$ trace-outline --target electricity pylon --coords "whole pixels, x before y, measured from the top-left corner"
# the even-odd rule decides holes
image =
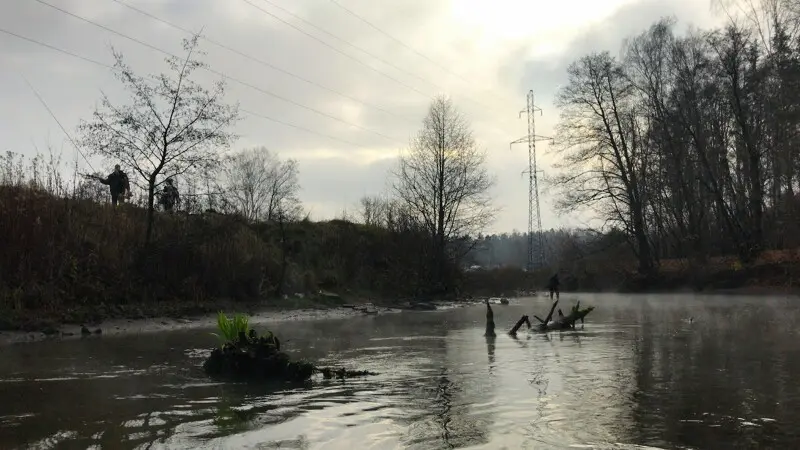
[[[535,134],[535,112],[543,113],[541,109],[535,105],[533,89],[527,94],[527,108],[519,113],[520,118],[523,113],[527,113],[528,125],[528,135],[510,143],[510,147],[515,144],[527,142],[528,146],[528,169],[522,173],[529,173],[529,180],[527,252],[527,270],[532,270],[545,265],[545,252],[541,221],[538,184],[538,174],[536,152],[536,141],[551,141],[552,138],[541,136]],[[534,231],[537,237],[535,247]]]

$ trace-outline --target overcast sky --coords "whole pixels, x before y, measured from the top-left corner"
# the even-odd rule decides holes
[[[591,51],[619,51],[624,38],[643,30],[661,16],[676,16],[680,26],[710,27],[722,21],[708,0],[159,0],[0,0],[0,28],[109,65],[113,63],[110,46],[122,51],[133,68],[143,74],[165,71],[162,53],[54,9],[49,4],[166,51],[181,55],[181,39],[188,34],[124,6],[125,3],[185,29],[203,30],[204,36],[237,52],[201,41],[210,67],[258,89],[228,81],[227,101],[240,103],[242,109],[318,132],[314,134],[246,113],[234,131],[241,136],[234,149],[264,146],[284,157],[296,158],[300,163],[301,198],[316,221],[355,211],[360,196],[385,192],[388,185],[387,173],[423,118],[433,94],[446,93],[472,123],[476,140],[488,152],[489,170],[499,178],[493,194],[502,210],[492,228],[496,232],[527,229],[527,179],[520,175],[527,165],[527,149],[523,144],[509,150],[509,142],[526,135],[526,121],[517,118],[530,88],[543,112],[537,119],[537,134],[550,135],[558,115],[551,102],[570,62]],[[119,83],[108,69],[0,32],[0,133],[3,149],[30,155],[50,144],[74,161],[76,153],[62,131],[23,80],[29,79],[71,135],[82,118],[89,118],[102,91],[123,102]],[[580,225],[587,215],[556,216],[547,193],[542,196],[542,221],[545,228]],[[549,171],[552,162],[545,143],[540,143],[540,170]],[[220,77],[206,74],[197,79],[209,84]],[[369,21],[361,21],[346,9]]]

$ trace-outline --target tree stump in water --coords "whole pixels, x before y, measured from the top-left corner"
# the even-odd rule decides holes
[[[486,316],[486,327],[484,336],[489,337],[496,337],[495,330],[495,324],[493,318],[493,312],[488,300],[486,300],[487,311]]]
[[[519,329],[523,324],[527,324],[527,328],[529,329],[531,328],[531,324],[527,315],[523,315],[509,332],[508,334],[514,336]]]
[[[214,349],[209,357],[203,364],[204,371],[211,377],[228,380],[302,382],[308,380],[316,373],[320,373],[326,378],[344,378],[377,374],[371,372],[347,370],[343,368],[320,368],[307,361],[292,361],[286,353],[280,351],[280,344],[277,338],[270,332],[268,336],[257,337],[254,330],[250,330],[250,337],[241,332],[237,341],[227,343],[220,348]]]

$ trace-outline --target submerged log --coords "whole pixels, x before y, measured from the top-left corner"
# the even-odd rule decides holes
[[[575,328],[575,324],[579,320],[583,323],[584,319],[590,312],[594,310],[594,307],[591,307],[571,312],[569,315],[560,317],[556,320],[545,323],[539,324],[539,329],[542,331],[546,331],[564,329],[570,329]]]
[[[508,334],[512,336],[515,336],[517,331],[520,329],[523,324],[527,324],[527,328],[529,329],[531,328],[531,324],[527,315],[523,315],[509,332]]]
[[[316,373],[322,374],[324,378],[344,378],[377,374],[371,372],[349,370],[342,368],[322,368],[306,361],[294,361],[285,353],[280,351],[280,344],[277,338],[270,333],[266,336],[258,337],[253,329],[248,336],[241,332],[237,341],[227,343],[220,348],[214,349],[203,365],[204,370],[210,377],[227,380],[302,382],[308,380]]]
[[[558,313],[558,318],[552,321],[553,315],[556,309],[559,300],[555,300],[545,320],[535,315],[533,316],[540,322],[535,328],[539,331],[546,331],[568,329],[574,328],[577,321],[579,320],[584,324],[584,319],[589,313],[595,309],[594,307],[580,309],[580,301],[578,301],[574,307],[572,307],[569,314],[565,316],[559,308]],[[523,316],[509,333],[513,335],[528,319],[527,316]]]

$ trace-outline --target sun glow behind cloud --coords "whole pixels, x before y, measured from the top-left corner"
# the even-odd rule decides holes
[[[631,0],[561,0],[557,1],[535,0],[453,0],[451,6],[454,20],[462,26],[474,30],[474,34],[484,40],[497,42],[529,40],[533,49],[549,50],[557,47],[556,41],[568,35],[576,35],[585,27],[602,21],[610,16],[619,8],[631,2]]]

